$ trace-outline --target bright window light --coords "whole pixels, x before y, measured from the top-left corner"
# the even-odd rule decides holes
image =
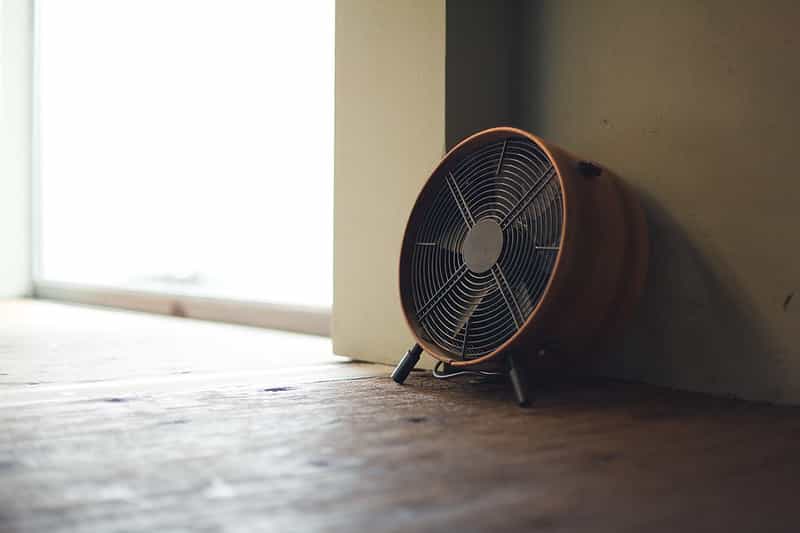
[[[333,120],[334,85],[334,0],[275,2],[260,0],[40,0],[38,8],[39,280],[302,305],[330,307],[332,298]]]

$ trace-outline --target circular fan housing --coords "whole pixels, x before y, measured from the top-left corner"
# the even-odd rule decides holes
[[[461,142],[446,155],[425,184],[413,208],[405,231],[400,258],[400,294],[405,317],[420,345],[433,356],[456,367],[485,363],[506,351],[535,353],[541,348],[564,353],[582,352],[617,329],[638,298],[646,271],[647,237],[645,220],[637,200],[622,183],[596,164],[578,159],[527,132],[513,128],[502,127],[482,131]]]

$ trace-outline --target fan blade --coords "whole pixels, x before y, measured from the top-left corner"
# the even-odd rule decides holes
[[[499,158],[497,167],[495,173],[495,177],[499,177],[501,173],[508,144],[508,139],[505,139],[503,144]]]
[[[498,163],[493,178],[490,178],[493,182],[490,195],[493,197],[493,202],[497,207],[499,209],[501,205],[502,192],[500,187],[501,181],[501,177],[503,170],[503,165],[505,161],[508,147],[508,139],[505,139],[498,159]]]
[[[492,267],[491,271],[495,282],[514,322],[518,330],[521,327],[524,320],[524,317],[513,290],[509,284],[499,262]]]
[[[461,233],[464,233],[462,227],[451,227],[438,239],[438,244],[441,248],[453,253],[460,255],[464,237]]]
[[[461,254],[461,245],[466,234],[466,227],[460,218],[456,224],[452,220],[440,227],[422,237],[415,244],[415,246],[422,247],[432,247],[456,254]]]
[[[514,284],[514,292],[516,295],[518,303],[523,314],[522,317],[523,321],[527,318],[527,314],[533,307],[533,303],[530,296],[530,292],[526,284],[522,282]]]
[[[494,290],[494,286],[490,283],[487,283],[477,294],[467,308],[453,335],[454,340],[457,337],[459,332],[464,331],[460,353],[462,359],[466,358],[465,354],[469,332],[469,327],[470,321],[475,311],[480,305],[487,294]]]
[[[478,294],[468,306],[463,317],[456,328],[455,333],[456,334],[466,327],[466,325],[483,299],[490,291],[494,287],[488,285],[480,290]]]
[[[462,277],[466,274],[468,270],[465,264],[462,263],[460,267],[454,272],[448,278],[423,305],[417,309],[419,320],[422,321],[426,314],[431,311],[454,286],[459,283]]]

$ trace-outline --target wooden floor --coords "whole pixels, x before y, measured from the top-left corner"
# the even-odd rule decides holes
[[[636,385],[596,382],[553,386],[527,411],[514,406],[507,386],[440,382],[422,373],[413,374],[404,388],[389,381],[387,367],[350,363],[330,355],[328,340],[240,327],[45,303],[0,302],[0,531],[267,531],[404,532],[427,531],[660,531],[800,531],[800,409],[750,404]]]

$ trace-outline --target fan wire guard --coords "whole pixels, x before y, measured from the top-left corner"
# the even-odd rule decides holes
[[[414,307],[411,313],[422,337],[452,359],[467,361],[486,356],[496,350],[520,330],[541,299],[553,272],[561,240],[563,221],[563,198],[559,177],[552,161],[536,143],[520,135],[482,145],[466,154],[456,154],[457,160],[441,167],[433,177],[432,201],[420,218],[412,244],[410,282]],[[470,231],[479,223],[500,228],[502,236],[498,257],[483,269],[465,261],[465,242]]]

